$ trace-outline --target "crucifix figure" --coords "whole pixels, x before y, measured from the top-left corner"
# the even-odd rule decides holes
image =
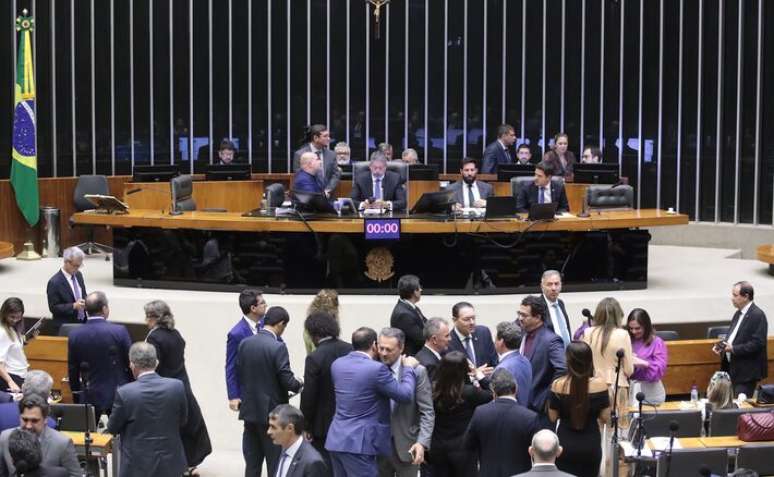
[[[381,8],[390,2],[390,0],[366,0],[366,4],[369,4],[373,6],[374,10],[375,27],[374,32],[375,39],[380,39],[380,28]]]

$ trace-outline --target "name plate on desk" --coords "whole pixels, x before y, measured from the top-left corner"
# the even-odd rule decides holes
[[[366,240],[400,240],[401,222],[400,218],[366,218],[364,221],[364,231]]]

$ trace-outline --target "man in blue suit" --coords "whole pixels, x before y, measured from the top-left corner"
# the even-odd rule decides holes
[[[564,185],[562,180],[552,180],[554,169],[552,165],[545,162],[540,162],[535,167],[534,182],[525,187],[522,187],[517,196],[517,210],[521,212],[528,212],[531,206],[535,204],[552,203],[557,203],[557,213],[565,212],[569,212],[569,206]]]
[[[239,303],[243,316],[232,328],[227,335],[226,359],[225,370],[229,406],[232,411],[237,412],[241,401],[241,395],[239,383],[239,377],[236,366],[238,349],[242,340],[257,333],[263,326],[263,320],[267,306],[261,291],[254,289],[244,289],[239,296]]]
[[[452,307],[453,326],[448,351],[456,350],[466,354],[470,362],[474,364],[476,368],[481,368],[486,374],[490,374],[493,369],[499,362],[490,331],[486,326],[476,325],[476,314],[473,305],[467,302],[459,302]]]
[[[548,313],[541,297],[533,296],[527,296],[522,301],[518,313],[518,318],[521,326],[527,334],[521,342],[520,353],[530,361],[532,368],[532,396],[530,400],[529,407],[539,414],[546,416],[546,403],[551,384],[556,379],[567,372],[564,344],[561,338],[545,326],[545,321]]]
[[[68,336],[68,361],[69,383],[77,403],[88,403],[94,405],[97,417],[102,413],[110,414],[114,396],[117,388],[131,380],[128,358],[132,342],[125,326],[108,322],[109,310],[108,301],[104,293],[97,291],[89,294],[85,301],[85,309],[88,317],[86,324],[73,330]],[[89,382],[89,391],[81,390],[82,382]]]
[[[414,369],[419,363],[412,357],[402,357],[404,369],[399,382],[386,365],[378,361],[377,334],[373,329],[363,327],[355,331],[352,336],[353,352],[334,361],[331,370],[336,396],[336,412],[328,432],[325,448],[330,452],[334,477],[359,476],[378,476],[377,455],[388,456],[392,453],[390,419],[391,400],[404,405],[412,401],[415,387]]]
[[[318,174],[321,166],[321,162],[318,156],[311,152],[303,152],[300,157],[300,169],[294,174],[292,188],[294,192],[302,192],[324,194],[324,186]]]
[[[71,247],[64,250],[62,268],[49,279],[47,286],[47,298],[49,309],[52,314],[52,323],[55,335],[63,323],[79,323],[85,321],[85,303],[86,289],[83,276],[80,270],[85,254],[79,247]]]
[[[529,405],[532,385],[532,368],[530,362],[518,352],[523,338],[523,333],[520,327],[516,324],[512,322],[502,322],[497,325],[496,329],[495,348],[499,356],[499,363],[494,371],[501,368],[508,370],[516,381],[518,388],[517,397],[518,403],[525,407]]]
[[[485,150],[482,161],[481,173],[486,174],[496,174],[498,164],[510,164],[514,163],[511,153],[509,149],[513,146],[516,140],[515,128],[508,124],[503,124],[497,127],[497,140],[489,144]]]

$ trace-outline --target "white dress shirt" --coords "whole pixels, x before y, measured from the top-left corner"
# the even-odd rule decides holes
[[[548,203],[552,202],[551,191],[550,182],[549,184],[543,187],[538,187],[538,203],[540,203],[540,191],[542,188],[543,192],[543,203]]]
[[[472,188],[474,200],[475,201],[481,200],[479,189],[476,180],[471,186],[463,181],[462,185],[463,189],[463,206],[466,208],[471,208],[475,207],[475,204],[471,204],[469,198],[469,190],[471,190]]]
[[[753,302],[752,301],[745,306],[745,307],[740,310],[740,316],[735,327],[731,332],[726,341],[726,342],[731,344],[733,347],[733,343],[741,326],[742,322],[746,315],[749,309]],[[726,353],[726,357],[729,361],[733,358],[731,353]]]
[[[78,296],[78,294],[74,288],[73,277],[74,276],[70,274],[63,269],[61,269],[62,274],[64,275],[66,279],[69,286],[70,287],[74,297]],[[82,299],[86,299],[83,295],[83,291],[80,287],[80,283],[76,279],[75,281],[78,287],[79,287],[80,295]]]
[[[278,467],[277,472],[277,477],[287,477],[290,467],[295,455],[301,447],[303,440],[302,436],[298,436],[297,440],[291,446],[284,450],[284,452],[287,456],[282,461],[282,451],[280,457],[281,467]]]
[[[257,325],[258,327],[258,323],[250,319],[243,315],[243,318],[251,329],[253,335],[257,334],[258,330]]]
[[[4,364],[7,372],[14,375],[24,378],[29,367],[28,362],[24,353],[24,346],[20,336],[14,331],[10,332],[15,336],[12,338],[4,327],[0,327],[0,363]]]

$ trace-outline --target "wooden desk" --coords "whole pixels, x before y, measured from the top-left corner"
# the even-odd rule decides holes
[[[29,363],[30,369],[39,369],[45,371],[51,375],[53,379],[53,389],[59,389],[62,393],[62,403],[73,403],[70,387],[61,380],[68,376],[68,361],[67,338],[55,336],[39,336],[29,341],[24,349],[26,355]]]
[[[13,243],[9,242],[0,242],[0,259],[4,258],[13,257],[14,255],[14,247]]]
[[[104,434],[95,432],[91,432],[91,437],[93,441],[91,445],[96,449],[101,449],[106,453],[110,453],[112,449],[113,436],[110,434]],[[72,439],[73,443],[77,448],[85,445],[85,432],[59,431],[63,434]]]
[[[758,260],[763,262],[769,264],[769,273],[774,275],[774,244],[765,244],[757,247],[757,256]]]
[[[681,401],[668,401],[657,406],[647,405],[643,405],[642,413],[647,413],[667,411],[693,411],[700,410],[696,407],[690,407],[691,402]],[[741,409],[757,409],[747,402],[743,402]],[[629,413],[635,413],[639,411],[637,406],[631,406],[628,410]]]
[[[193,197],[199,210],[209,208],[224,208],[229,212],[237,213],[259,208],[263,194],[263,180],[251,180],[249,181],[193,181]],[[123,200],[133,209],[169,210],[171,194],[169,183],[132,183],[126,182],[124,186],[124,193]],[[128,196],[126,192],[138,190]]]

